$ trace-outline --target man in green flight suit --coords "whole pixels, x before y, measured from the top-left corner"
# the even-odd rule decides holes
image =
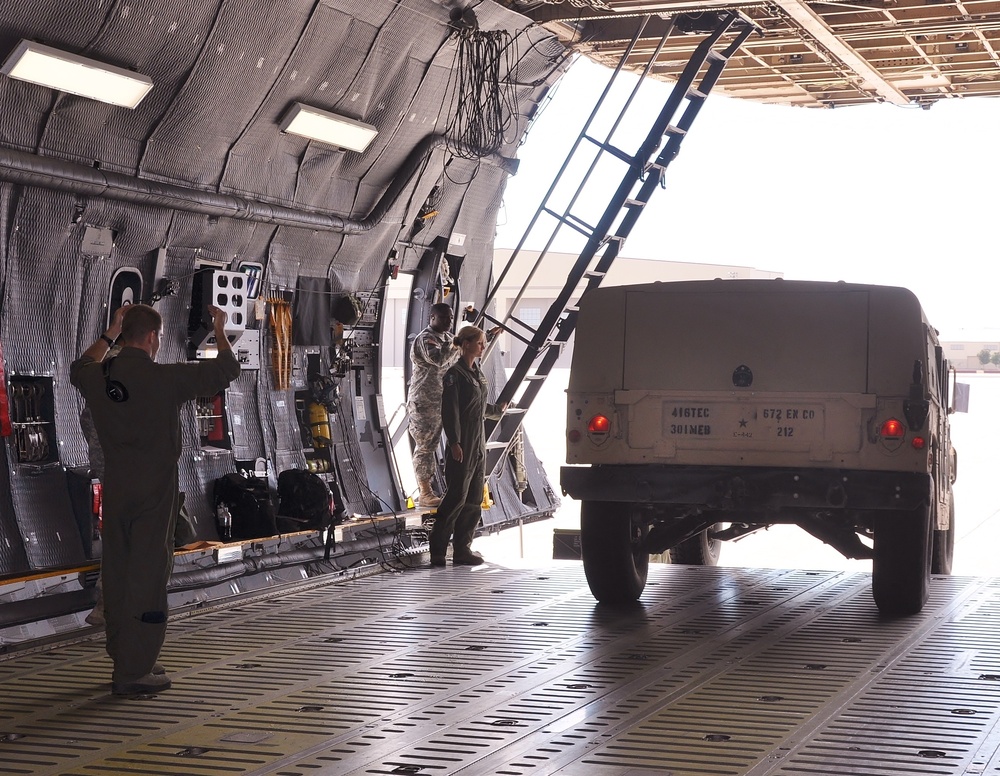
[[[70,379],[87,400],[105,458],[102,571],[106,625],[106,648],[113,662],[112,691],[122,695],[160,692],[172,684],[157,659],[165,637],[167,617],[167,586],[173,559],[173,539],[179,499],[178,462],[181,450],[180,407],[196,397],[215,395],[239,375],[240,369],[225,332],[227,313],[210,305],[219,357],[195,363],[155,364],[162,324],[160,313],[147,305],[132,305],[119,309],[110,328],[70,366]],[[118,338],[122,351],[111,359],[104,358]]]

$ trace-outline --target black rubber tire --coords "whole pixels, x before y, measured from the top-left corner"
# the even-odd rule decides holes
[[[641,544],[647,529],[641,524],[632,520],[633,507],[628,504],[615,502],[585,501],[581,505],[581,548],[585,574],[592,594],[600,603],[617,604],[632,603],[639,598],[645,586],[648,572],[649,554],[642,549]]]
[[[875,601],[881,613],[890,617],[911,615],[920,612],[928,596],[931,571],[933,525],[929,508],[924,506],[910,511],[887,511],[877,514],[874,521],[874,548],[872,590]]]
[[[722,530],[722,523],[717,523],[695,536],[688,539],[669,549],[671,563],[687,565],[712,566],[718,565],[723,542],[709,537],[708,532]]]
[[[948,575],[952,574],[955,537],[955,526],[954,503],[952,500],[949,511],[950,515],[949,526],[947,530],[933,530],[933,550],[931,570],[932,575]]]

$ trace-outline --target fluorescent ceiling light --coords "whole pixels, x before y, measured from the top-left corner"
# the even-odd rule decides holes
[[[377,134],[377,129],[370,125],[299,103],[294,103],[292,107],[285,115],[280,124],[281,131],[297,135],[357,152],[363,152]]]
[[[144,75],[86,58],[27,40],[22,40],[0,68],[0,72],[13,78],[26,81],[54,89],[124,107],[135,108],[152,87],[152,80]]]

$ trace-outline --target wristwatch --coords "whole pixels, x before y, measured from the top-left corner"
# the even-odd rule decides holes
[[[104,340],[107,344],[109,348],[113,348],[115,344],[115,340],[113,340],[105,334],[102,333],[100,336],[100,339]]]

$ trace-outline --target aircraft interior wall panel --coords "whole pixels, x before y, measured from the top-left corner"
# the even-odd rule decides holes
[[[48,90],[19,80],[4,78],[0,84],[0,115],[13,117],[14,120],[0,122],[0,145],[31,153],[37,150],[38,140],[51,109],[53,98]],[[18,42],[17,37],[4,45],[3,51],[12,50]],[[0,22],[0,36],[6,30]]]
[[[102,168],[126,174],[133,174],[140,166],[151,127],[169,107],[181,88],[199,47],[191,42],[203,40],[218,10],[212,3],[188,2],[174,11],[155,0],[140,0],[120,12],[108,12],[99,31],[81,46],[88,56],[129,67],[152,78],[155,87],[134,110],[125,110],[67,94],[61,95],[60,108],[49,117],[42,146],[54,155],[76,160],[88,165],[98,160]],[[70,25],[78,24],[81,15],[78,4],[71,0],[49,0],[49,4],[62,6],[64,23]],[[129,52],[124,62],[117,52]]]
[[[77,232],[72,239],[79,245],[82,241],[83,233],[88,225],[112,229],[114,233],[114,247],[115,259],[122,264],[139,268],[143,273],[145,290],[149,292],[155,258],[154,251],[163,245],[172,219],[172,211],[148,205],[107,198],[74,196],[66,217],[74,221]],[[97,301],[106,301],[106,292]],[[51,193],[49,195],[60,196],[67,195]],[[87,165],[94,164],[92,159]]]
[[[268,0],[249,0],[238,4],[220,3],[206,36],[197,39],[204,42],[184,84],[151,135],[142,164],[143,177],[212,188],[220,181],[233,140],[255,119],[272,124],[279,116],[259,116],[261,104],[273,88],[287,59],[287,52],[292,51],[314,3],[310,0],[292,0],[278,4]]]
[[[385,220],[381,228],[377,228],[358,236],[345,237],[342,248],[334,257],[329,269],[335,289],[333,293],[337,295],[347,292],[376,292],[378,284],[386,282],[385,272],[387,267],[389,253],[395,247],[400,227],[398,218],[393,218],[391,214]]]
[[[51,45],[77,51],[85,49],[89,41],[93,40],[106,20],[104,14],[92,14],[78,13],[78,6],[46,0],[26,0],[22,2],[0,2],[0,51],[11,52],[22,38],[46,42]],[[53,107],[79,99],[19,80],[4,78],[0,80],[0,114],[5,118],[0,124],[0,144],[33,153],[37,151],[47,123],[51,120]]]
[[[294,393],[290,391],[278,391],[269,383],[270,387],[266,390],[262,388],[260,406],[262,427],[265,432],[265,448],[266,456],[273,465],[275,475],[289,468],[306,468],[306,464],[302,439],[294,413]],[[271,375],[266,375],[269,381]]]
[[[180,490],[185,493],[185,507],[195,522],[197,539],[217,541],[219,539],[215,522],[215,510],[213,498],[214,480],[235,471],[232,455],[228,453],[217,455],[204,455],[196,449],[186,449],[182,453],[179,463],[179,478]]]
[[[11,233],[11,226],[14,222],[16,204],[19,198],[15,192],[20,192],[20,188],[0,181],[0,294],[2,294],[5,281],[6,268],[8,263],[8,255],[9,237]]]
[[[368,477],[356,429],[359,422],[354,409],[354,386],[342,385],[338,412],[333,420],[340,426],[338,431],[342,442],[334,445],[333,454],[336,478],[349,509],[362,514],[378,513],[384,509],[372,496],[367,485]]]
[[[15,471],[12,478],[12,498],[16,519],[30,567],[36,570],[84,563],[86,558],[80,533],[70,502],[65,470],[60,467],[29,471],[22,468]]]
[[[293,304],[293,295],[299,275],[316,276],[325,274],[330,261],[335,258],[344,239],[344,235],[332,232],[316,233],[282,227],[277,230],[270,245],[264,280],[265,295],[274,297],[282,296]]]
[[[0,318],[0,329],[3,333],[5,370],[8,383],[17,378],[20,387],[7,390],[16,416],[18,400],[24,403],[21,420],[32,418],[42,424],[27,428],[15,443],[19,452],[12,451],[12,461],[35,465],[53,465],[63,459],[64,447],[70,460],[82,458],[83,440],[79,430],[80,399],[69,382],[69,364],[79,355],[77,345],[84,278],[109,278],[113,263],[94,268],[92,259],[79,255],[80,227],[72,225],[72,200],[68,196],[38,189],[23,189],[13,221],[15,228],[8,250],[4,276],[4,295]]]
[[[394,142],[391,129],[407,112],[411,101],[426,73],[426,62],[417,60],[409,42],[414,37],[412,28],[404,29],[406,22],[413,19],[412,12],[406,9],[393,14],[378,32],[370,47],[359,60],[359,71],[348,88],[348,95],[341,101],[345,112],[362,117],[365,122],[388,127],[382,137],[376,137],[372,142],[384,147],[378,156],[346,155],[338,175],[345,180],[373,179],[375,189],[370,200],[358,198],[351,202],[341,201],[346,208],[340,212],[367,213],[384,190],[386,184],[398,171],[400,164],[412,148]],[[312,191],[320,195],[317,203],[336,196],[336,187],[334,179],[311,176],[313,182]],[[436,27],[425,25],[424,32],[429,39],[443,41],[446,36],[442,33],[444,26]],[[304,165],[304,172],[314,169],[324,173],[326,168]],[[351,100],[349,95],[359,95],[358,101]],[[353,191],[353,187],[345,187],[346,191]]]
[[[34,141],[26,150],[44,149],[50,153],[90,164],[98,159],[104,168],[127,173],[136,169],[143,150],[150,123],[167,108],[190,65],[184,64],[198,49],[189,42],[202,38],[215,13],[216,8],[204,3],[188,3],[184,13],[164,13],[162,5],[144,1],[132,6],[129,13],[88,14],[80,13],[78,4],[64,0],[37,2],[9,3],[4,6],[18,6],[27,12],[26,18],[17,21],[10,29],[21,28],[21,37],[45,41],[51,45],[82,52],[87,56],[119,63],[151,76],[156,86],[136,111],[121,110],[67,94],[56,95],[40,87],[28,86],[26,91],[35,95],[27,101],[40,103],[42,120],[34,133]],[[51,14],[52,21],[33,34],[25,30],[25,25],[38,28],[37,20]],[[129,52],[126,62],[114,52],[123,49]],[[14,48],[15,39],[4,50]],[[22,103],[15,114],[20,116]]]
[[[14,510],[13,491],[13,468],[6,465],[0,468],[0,576],[22,574],[31,570]],[[10,460],[9,445],[5,445],[5,463]]]
[[[26,0],[18,3],[5,3],[0,6],[0,46],[7,50],[13,48],[21,38],[46,39],[69,45],[83,46],[97,34],[106,20],[101,14],[81,15],[75,20],[67,16],[64,5],[48,0]]]
[[[322,86],[323,101],[330,104],[329,110],[368,123],[374,123],[366,111],[364,91],[354,85],[359,69],[378,34],[378,28],[338,10],[319,3],[313,16],[285,70],[305,74]],[[366,173],[379,146],[387,142],[389,131],[381,131],[364,154],[346,153],[339,149],[289,136],[282,142],[286,152],[296,158],[299,178],[295,179],[294,201],[297,205],[340,214],[351,214],[355,205],[354,194],[358,178]],[[301,98],[301,86],[290,78],[286,78],[279,80],[268,99],[281,110],[290,102]]]
[[[279,228],[270,224],[229,218],[215,218],[202,214],[173,211],[164,211],[170,216],[169,227],[156,235],[159,240],[153,247],[167,246],[168,251],[167,276],[187,281],[190,289],[189,278],[197,267],[200,258],[221,262],[229,262],[236,258],[261,262],[265,262],[270,241]]]
[[[220,188],[227,191],[258,192],[263,199],[290,204],[310,204],[326,212],[348,213],[350,202],[340,203],[325,196],[315,198],[310,186],[303,186],[297,175],[319,163],[324,175],[332,179],[351,178],[336,172],[349,156],[339,149],[291,135],[275,132],[275,124],[287,106],[296,101],[310,101],[302,97],[302,83],[313,84],[323,102],[347,94],[361,57],[376,34],[376,29],[325,3],[317,3],[291,55],[283,64],[281,73],[264,99],[260,120],[254,120],[237,139],[229,156]],[[348,103],[344,114],[362,120],[367,119]]]
[[[455,50],[453,46],[446,43],[439,46],[433,57],[428,58],[424,74],[411,94],[402,96],[403,100],[400,110],[400,119],[394,128],[390,142],[367,178],[374,185],[379,179],[388,180],[393,174],[394,165],[406,157],[402,150],[407,149],[406,154],[429,135],[443,135],[446,129],[448,111],[444,106],[449,98],[449,86],[454,76]],[[444,151],[439,147],[432,152],[421,174],[423,180],[433,182],[440,178],[447,158]],[[418,207],[430,188],[417,186],[418,195],[413,196],[413,203]],[[436,34],[432,32],[427,36],[436,41]]]
[[[15,217],[15,229],[10,242],[0,323],[5,334],[4,355],[8,377],[15,374],[53,375],[58,363],[67,366],[77,356],[69,351],[74,347],[77,320],[77,299],[64,296],[79,294],[82,270],[74,237],[76,231],[71,222],[72,208],[67,206],[71,198],[35,189],[25,189],[22,194]],[[52,332],[58,333],[63,339],[57,343]]]
[[[260,412],[258,398],[258,370],[244,370],[241,374],[230,386],[226,393],[226,409],[228,426],[231,430],[233,455],[236,460],[247,461],[266,456],[265,443],[260,421]]]

